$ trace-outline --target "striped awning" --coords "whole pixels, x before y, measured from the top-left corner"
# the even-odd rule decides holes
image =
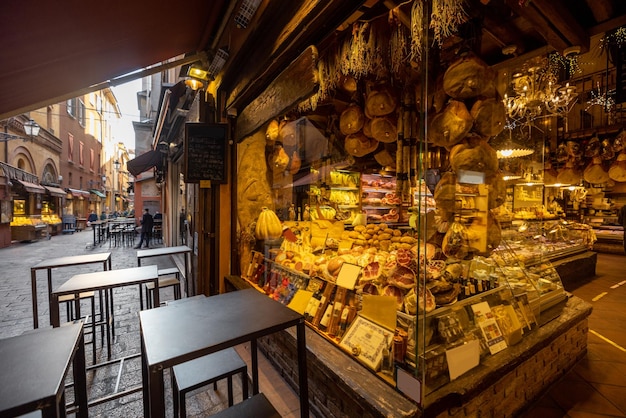
[[[76,189],[68,188],[68,193],[72,196],[70,197],[78,198],[82,197],[83,198],[89,198],[90,194],[88,191],[80,190]]]
[[[99,197],[102,198],[106,198],[106,195],[105,195],[101,192],[97,190],[91,188],[90,193],[94,194]]]

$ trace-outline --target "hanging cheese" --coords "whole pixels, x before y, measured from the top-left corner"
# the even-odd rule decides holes
[[[602,165],[602,159],[596,156],[583,172],[583,177],[585,181],[591,184],[603,184],[607,182],[610,178],[608,173],[604,169]]]
[[[617,157],[615,162],[611,166],[608,173],[610,178],[611,179],[618,182],[626,182],[626,153],[621,152]]]

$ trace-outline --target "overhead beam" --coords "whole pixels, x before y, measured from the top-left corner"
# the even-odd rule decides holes
[[[246,107],[237,118],[236,135],[237,141],[242,139],[276,116],[284,113],[312,94],[317,89],[319,82],[316,71],[318,54],[317,49],[312,46],[307,49],[293,62],[257,97]]]
[[[234,60],[224,70],[224,76],[219,89],[226,92],[225,104],[227,109],[242,109],[249,103],[278,75],[283,68],[296,58],[295,53],[310,45],[314,45],[334,30],[349,16],[362,5],[363,1],[343,1],[308,0],[295,2],[270,2],[259,20],[257,27],[249,36]]]
[[[583,44],[579,36],[568,35],[572,37],[570,39],[566,34],[573,31],[567,28],[563,25],[556,23],[565,17],[551,12],[548,16],[544,13],[551,7],[545,5],[547,1],[541,0],[536,0],[525,6],[520,6],[519,0],[505,0],[506,5],[510,7],[514,13],[526,19],[535,27],[537,32],[545,39],[547,44],[551,46],[558,51],[562,51],[571,46],[576,45],[580,45],[582,50],[585,45],[588,51],[589,40]],[[537,3],[542,4],[542,9],[538,8]],[[563,13],[569,15],[568,11]],[[580,29],[583,34],[584,30]]]
[[[605,21],[609,19],[613,16],[613,3],[609,0],[585,0],[587,4],[591,10],[594,17],[595,21],[600,23]]]
[[[581,46],[581,53],[588,52],[590,43],[589,37],[582,25],[576,20],[563,3],[552,0],[535,0],[530,4],[539,10],[545,18],[548,23],[554,25],[558,32],[564,36],[566,41],[572,46]]]

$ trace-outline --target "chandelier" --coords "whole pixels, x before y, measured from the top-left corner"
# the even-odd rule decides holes
[[[564,86],[558,85],[556,75],[545,65],[531,65],[524,71],[518,72],[513,75],[510,88],[504,96],[504,102],[507,114],[511,119],[531,121],[539,117],[554,116],[563,116],[570,111],[577,98],[576,88],[568,83]]]

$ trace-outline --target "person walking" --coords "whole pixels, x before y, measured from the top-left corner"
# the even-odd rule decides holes
[[[142,244],[145,239],[145,248],[149,248],[149,245],[152,233],[152,229],[154,224],[153,216],[149,213],[149,208],[146,208],[142,217],[141,224],[141,232],[140,241],[138,245],[133,248],[137,249],[141,248]]]

